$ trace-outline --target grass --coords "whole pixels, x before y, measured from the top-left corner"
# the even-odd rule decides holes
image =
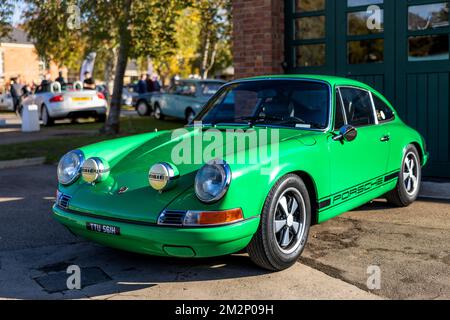
[[[116,138],[136,134],[155,131],[155,129],[162,130],[168,130],[178,128],[183,126],[182,122],[172,120],[164,121],[159,121],[149,117],[135,118],[121,118],[121,132],[118,136],[104,135],[98,133],[102,125],[97,123],[84,123],[71,125],[67,124],[56,125],[51,130],[71,129],[72,130],[95,130],[95,133],[89,135],[56,137],[45,140],[4,145],[0,145],[0,160],[9,160],[25,158],[40,157],[46,157],[46,163],[52,164],[57,162],[63,154],[69,151],[85,145]]]

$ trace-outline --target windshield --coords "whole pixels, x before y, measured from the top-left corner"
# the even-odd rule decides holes
[[[197,117],[196,121],[202,121],[204,125],[230,124],[235,125],[266,125],[310,129],[325,129],[328,125],[330,98],[329,86],[323,83],[304,80],[265,80],[263,81],[248,81],[229,85],[223,88],[219,94],[207,103],[203,111]]]

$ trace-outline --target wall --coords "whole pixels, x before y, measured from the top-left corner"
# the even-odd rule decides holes
[[[233,3],[233,50],[235,74],[235,78],[240,78],[259,75],[274,74],[284,73],[282,65],[284,61],[284,1],[280,0],[235,0]]]

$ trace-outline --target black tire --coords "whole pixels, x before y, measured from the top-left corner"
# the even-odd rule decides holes
[[[400,207],[406,207],[413,203],[417,198],[419,193],[421,182],[421,166],[420,157],[417,148],[413,145],[409,145],[406,150],[402,160],[401,169],[398,176],[398,181],[396,187],[385,195],[386,198],[390,204]],[[410,169],[412,160],[414,162],[412,172]],[[411,190],[411,183],[413,188]],[[411,177],[415,175],[415,178]]]
[[[164,114],[163,114],[161,109],[158,103],[156,103],[154,107],[154,112],[153,114],[155,119],[158,120],[164,120]]]
[[[150,113],[150,108],[147,102],[143,100],[140,100],[136,105],[136,110],[139,116],[143,117],[144,116],[148,116]]]
[[[100,123],[104,123],[106,120],[106,114],[100,114],[102,115],[98,115],[96,119],[96,121]]]
[[[46,106],[47,105],[42,105],[41,110],[41,119],[44,127],[48,127],[53,125],[54,123],[54,119],[49,115],[48,110]]]
[[[188,108],[185,113],[185,120],[187,124],[190,124],[193,120],[195,118],[195,114],[193,110],[190,108]]]
[[[251,260],[260,267],[273,271],[278,271],[286,269],[295,264],[302,252],[306,244],[311,222],[311,205],[308,191],[302,179],[296,175],[292,174],[288,174],[279,180],[270,191],[266,199],[261,216],[260,224],[258,229],[247,248]],[[289,219],[286,219],[286,225],[277,233],[275,227],[276,226],[275,219],[283,213],[278,208],[282,198],[292,192],[293,197],[298,201],[299,214],[302,218],[298,220],[291,219],[291,224],[302,221],[298,229],[299,231],[295,237],[294,233],[286,248],[282,248],[282,244],[283,232],[290,231],[294,226],[288,223]],[[288,240],[290,236],[288,232]]]

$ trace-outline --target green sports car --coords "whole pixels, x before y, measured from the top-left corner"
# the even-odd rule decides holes
[[[325,76],[287,75],[259,77],[235,81],[223,86],[207,103],[192,125],[177,130],[155,132],[98,143],[72,151],[62,157],[58,166],[58,184],[57,200],[53,208],[55,218],[76,234],[107,246],[150,255],[185,257],[207,257],[231,254],[245,249],[256,264],[270,270],[282,270],[295,263],[305,247],[310,226],[327,220],[382,196],[395,206],[408,206],[417,198],[421,181],[421,169],[428,159],[425,141],[417,132],[403,123],[389,102],[379,93],[365,84],[349,79]]]

